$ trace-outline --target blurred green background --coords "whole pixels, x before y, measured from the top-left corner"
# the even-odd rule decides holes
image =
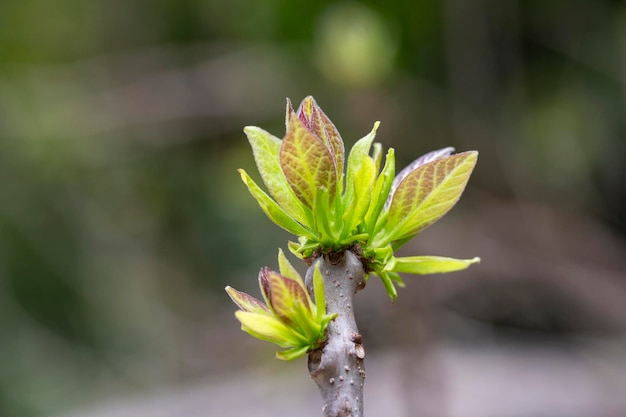
[[[427,231],[407,252],[483,258],[483,263],[469,271],[440,278],[409,278],[397,304],[390,306],[379,283],[372,281],[362,299],[360,319],[368,349],[381,352],[399,345],[417,355],[442,343],[474,346],[496,336],[534,345],[547,338],[571,347],[580,337],[623,340],[626,317],[626,117],[626,5],[616,0],[517,0],[342,2],[175,0],[113,2],[102,0],[5,0],[0,3],[0,416],[55,416],[120,396],[131,396],[259,366],[272,358],[274,349],[241,333],[223,288],[228,284],[257,295],[256,273],[264,264],[275,268],[277,251],[290,238],[265,218],[238,178],[237,167],[257,175],[242,126],[258,125],[281,137],[284,131],[285,97],[296,103],[311,93],[339,128],[348,148],[380,119],[379,142],[396,149],[400,167],[427,151],[448,146],[480,150],[480,162],[463,199],[450,215]],[[303,362],[296,365],[307,380]]]

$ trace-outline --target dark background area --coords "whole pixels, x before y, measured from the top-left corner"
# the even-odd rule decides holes
[[[481,264],[461,273],[429,277],[407,276],[398,301],[392,306],[376,277],[358,297],[359,320],[372,368],[366,405],[393,415],[474,416],[626,416],[626,245],[626,8],[623,2],[604,0],[539,1],[449,0],[336,2],[177,0],[114,2],[99,0],[7,0],[0,2],[0,415],[21,417],[75,414],[81,416],[126,416],[131,408],[100,405],[138,398],[131,415],[158,415],[142,407],[142,398],[185,389],[236,375],[272,386],[270,374],[293,369],[293,377],[311,386],[311,402],[318,400],[302,360],[288,365],[273,360],[273,347],[244,335],[232,314],[235,309],[222,289],[228,284],[258,296],[257,275],[260,266],[276,267],[276,252],[290,237],[268,221],[238,179],[237,167],[258,177],[242,127],[254,124],[282,137],[286,96],[296,103],[311,93],[340,130],[348,148],[380,119],[377,141],[396,149],[398,167],[435,148],[479,149],[478,166],[458,207],[404,249],[403,253],[483,258]],[[251,401],[258,416],[266,409],[279,416],[280,391]],[[215,401],[251,399],[249,386],[235,383]],[[387,397],[378,391],[386,377],[393,381]],[[197,415],[237,415],[207,411],[200,406]],[[163,417],[197,414],[164,410]]]

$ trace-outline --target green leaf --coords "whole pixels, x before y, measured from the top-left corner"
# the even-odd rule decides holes
[[[278,255],[279,269],[280,273],[285,276],[290,278],[295,279],[302,281],[302,277],[298,272],[288,260],[285,255],[282,249],[279,248],[279,257]]]
[[[264,192],[260,188],[249,176],[244,170],[240,169],[239,172],[244,183],[250,192],[269,219],[279,226],[291,233],[297,236],[312,236],[312,232],[293,219],[289,214]]]
[[[330,196],[324,189],[318,189],[316,197],[316,208],[313,212],[313,229],[316,231],[318,239],[326,246],[331,246],[338,240],[341,230],[336,229],[333,213],[334,207],[332,207],[329,200]]]
[[[382,149],[382,144],[378,142],[374,142],[372,146],[372,158],[375,164],[375,169],[377,173],[380,169],[383,147]]]
[[[369,207],[372,195],[372,189],[376,176],[376,168],[374,160],[369,155],[370,149],[380,122],[376,122],[371,132],[367,135],[355,143],[349,154],[348,161],[346,183],[346,190],[344,198],[344,216],[343,237],[346,237],[354,232],[355,228],[362,222]]]
[[[310,345],[314,344],[321,336],[320,330],[321,324],[311,310],[306,307],[301,303],[297,303],[293,305],[292,316],[292,320],[290,324],[293,330],[305,336]]]
[[[306,354],[309,349],[309,346],[302,347],[289,349],[282,351],[276,352],[276,358],[281,360],[290,361],[301,357]]]
[[[242,330],[257,338],[278,344],[283,347],[303,346],[308,342],[303,336],[294,332],[276,317],[250,312],[245,312],[240,310],[234,313],[242,325]]]
[[[244,128],[244,131],[252,148],[254,158],[260,174],[270,194],[276,201],[289,215],[302,224],[307,225],[310,218],[310,212],[297,197],[288,182],[281,168],[279,153],[282,141],[264,130],[257,127],[249,126]]]
[[[327,146],[317,136],[310,132],[296,116],[292,114],[287,133],[282,142],[280,153],[280,164],[289,184],[300,201],[308,208],[314,209],[317,190],[321,188],[327,189],[331,199],[335,196],[337,185],[337,174],[334,161]]]
[[[375,226],[390,192],[394,178],[395,172],[395,156],[394,149],[390,148],[387,153],[385,164],[382,171],[378,177],[372,191],[372,201],[365,216],[366,231],[373,235]]]
[[[392,281],[391,273],[388,271],[380,271],[382,272],[377,272],[377,275],[381,278],[383,285],[392,301],[396,300],[398,296],[397,291]]]
[[[461,196],[477,160],[478,153],[474,150],[442,158],[423,165],[408,174],[400,183],[392,198],[386,223],[381,232],[376,236],[372,245],[377,246],[383,246],[390,242],[404,239],[414,236],[422,230],[439,219],[453,207]]]
[[[317,319],[321,321],[326,313],[326,302],[324,284],[324,279],[321,272],[318,263],[314,270],[313,280],[314,288],[314,294],[316,307]]]
[[[241,310],[249,312],[262,313],[270,314],[269,308],[262,302],[254,297],[251,296],[246,293],[237,290],[229,286],[228,285],[225,289],[228,294],[232,300]]]
[[[471,259],[458,259],[446,257],[432,256],[415,256],[413,257],[403,257],[395,258],[395,263],[391,269],[396,272],[416,274],[426,274],[443,273],[457,271],[465,269],[471,265],[480,262],[480,258],[476,257]]]

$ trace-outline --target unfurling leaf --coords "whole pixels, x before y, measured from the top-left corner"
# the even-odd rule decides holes
[[[259,205],[270,220],[289,232],[298,236],[310,236],[312,232],[293,219],[286,211],[264,192],[260,188],[249,176],[244,170],[240,169],[239,172],[244,183],[252,195],[257,201]]]
[[[400,183],[412,172],[421,166],[438,159],[451,155],[454,151],[454,147],[447,147],[438,150],[432,151],[428,153],[421,156],[412,162],[399,172],[393,181],[390,193],[387,202],[387,207],[391,202],[391,200]]]
[[[297,197],[294,192],[281,169],[279,153],[282,141],[264,130],[257,127],[249,126],[243,129],[247,137],[252,148],[255,161],[264,183],[269,193],[280,206],[293,218],[302,224],[307,224],[310,220],[310,212]]]
[[[315,298],[317,305],[313,303],[302,278],[287,260],[282,251],[279,251],[279,260],[281,273],[273,271],[266,267],[261,269],[259,273],[259,283],[265,304],[253,297],[230,287],[225,288],[231,298],[240,309],[235,313],[237,318],[242,323],[242,330],[257,338],[275,343],[288,350],[277,353],[278,359],[291,360],[303,355],[308,351],[318,349],[325,339],[325,332],[329,323],[337,315],[325,313],[324,283],[321,275],[314,279]]]
[[[275,343],[282,347],[300,346],[304,345],[306,341],[303,336],[291,331],[287,325],[274,316],[268,316],[250,312],[240,311],[236,311],[235,315],[242,325],[242,329],[253,336],[257,338]]]
[[[247,312],[264,313],[262,312],[269,313],[270,311],[267,306],[257,299],[251,296],[246,293],[241,292],[227,285],[226,290],[228,294],[234,303],[242,310]]]
[[[453,155],[454,148],[446,147],[419,157],[396,175],[395,152],[389,148],[382,170],[383,146],[373,142],[379,122],[375,123],[371,132],[355,144],[347,156],[341,136],[336,128],[312,97],[307,96],[295,112],[289,99],[286,104],[286,134],[282,140],[259,128],[249,126],[244,129],[253,150],[255,161],[267,191],[262,190],[243,170],[239,171],[246,186],[270,220],[297,237],[297,243],[289,241],[289,249],[303,260],[317,255],[352,250],[360,255],[367,274],[379,275],[392,300],[397,297],[396,286],[403,286],[399,273],[425,274],[459,270],[477,262],[478,258],[464,260],[436,257],[418,257],[396,258],[393,252],[447,213],[459,199],[476,164],[478,153],[473,151]],[[288,349],[280,353],[278,357],[291,359],[322,343],[325,329],[333,315],[326,315],[322,278],[318,271],[314,274],[315,308],[302,283],[302,279],[280,250],[279,257],[280,273],[263,270],[260,276],[260,284],[267,307],[252,297],[228,288],[230,296],[244,312],[271,316],[308,341],[308,345],[282,343]]]
[[[451,272],[466,269],[471,265],[480,262],[480,258],[476,257],[471,259],[458,259],[446,257],[434,256],[416,256],[412,257],[399,257],[394,259],[395,263],[391,269],[396,272],[416,274],[430,274]]]
[[[372,188],[376,179],[376,165],[373,159],[369,155],[370,149],[380,123],[376,122],[370,133],[355,143],[349,155],[348,160],[346,182],[345,201],[343,218],[344,218],[344,237],[353,232],[357,225],[362,222],[369,207],[372,196]]]
[[[329,149],[323,141],[310,131],[306,127],[296,116],[292,114],[286,135],[282,142],[280,153],[280,164],[289,184],[301,202],[310,209],[314,209],[318,189],[325,189],[332,201],[335,195],[337,187],[337,172],[334,160]]]
[[[373,234],[376,223],[383,209],[387,197],[390,193],[394,179],[395,167],[395,156],[394,149],[390,148],[387,153],[386,158],[385,165],[377,179],[372,191],[372,200],[365,216],[365,229],[369,234]]]
[[[268,269],[264,267],[264,271],[267,275],[269,282],[269,300],[270,308],[285,322],[291,322],[295,307],[299,304],[303,305],[306,309],[312,309],[313,305],[303,284],[301,279],[293,279]]]
[[[323,141],[329,149],[334,160],[338,179],[342,178],[344,161],[344,144],[338,131],[332,122],[317,104],[312,96],[307,96],[301,103],[296,115],[310,131]],[[287,102],[288,106],[287,114],[293,113],[293,109],[288,98]]]
[[[375,244],[382,246],[393,241],[401,241],[412,237],[447,213],[458,200],[464,189],[477,160],[478,152],[470,151],[442,158],[423,165],[412,171],[402,180],[393,194],[386,223]]]
[[[297,279],[302,280],[301,276],[293,266],[288,260],[285,255],[282,249],[279,249],[279,257],[278,255],[279,269],[280,273],[285,276],[293,279]]]

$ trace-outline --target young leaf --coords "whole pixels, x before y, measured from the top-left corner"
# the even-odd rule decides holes
[[[257,338],[275,343],[283,347],[301,346],[307,343],[306,339],[301,335],[294,332],[288,327],[274,316],[269,316],[240,310],[235,312],[237,319],[241,322],[243,330]]]
[[[312,236],[311,232],[291,217],[290,218],[289,214],[264,192],[260,188],[249,176],[244,170],[240,169],[239,172],[244,183],[250,192],[269,219],[279,226],[291,233],[297,236]]]
[[[270,314],[270,311],[266,305],[259,300],[247,294],[248,293],[241,292],[229,286],[228,285],[225,289],[232,300],[241,310],[249,312],[261,313],[265,313]]]
[[[394,149],[390,148],[387,153],[385,164],[382,171],[378,177],[372,191],[372,200],[365,216],[366,231],[372,235],[374,232],[374,228],[390,192],[395,173],[395,156]]]
[[[480,262],[480,258],[476,257],[472,259],[459,259],[436,256],[416,256],[412,257],[403,257],[395,258],[395,263],[391,269],[396,272],[416,274],[426,274],[443,273],[457,271],[465,269],[471,265]]]
[[[269,193],[276,201],[289,215],[302,224],[306,224],[310,218],[310,212],[296,196],[281,169],[279,154],[282,141],[264,130],[253,126],[244,127],[244,131],[252,148],[255,161],[264,183]]]
[[[318,265],[315,266],[313,279],[314,287],[314,293],[316,308],[317,309],[316,313],[318,321],[322,319],[326,313],[326,302],[324,286],[324,279]]]
[[[396,300],[398,296],[397,291],[392,281],[391,274],[389,271],[382,271],[379,273],[378,271],[377,274],[381,279],[384,286],[388,294],[392,301]]]
[[[302,281],[284,276],[274,271],[268,270],[269,284],[270,287],[269,302],[271,308],[281,319],[287,323],[294,323],[293,317],[295,306],[300,304],[310,311],[309,314],[310,316],[313,307],[312,302],[306,290]]]
[[[374,142],[372,146],[372,160],[373,160],[375,164],[375,168],[376,172],[379,172],[382,158],[382,150],[383,152],[382,144],[378,142]]]
[[[338,179],[342,178],[344,161],[344,145],[339,133],[332,122],[317,104],[312,96],[308,96],[302,101],[298,110],[298,114],[300,119],[305,125],[311,131],[327,145],[334,159]]]
[[[335,196],[337,184],[337,173],[334,161],[327,146],[321,140],[308,130],[298,118],[292,114],[287,133],[282,142],[280,153],[280,164],[289,184],[300,201],[307,207],[311,209],[315,208],[315,196],[318,188],[325,188],[329,192],[331,199]]]
[[[313,221],[314,229],[317,233],[320,242],[327,246],[333,244],[339,238],[339,231],[335,230],[334,223],[333,208],[329,200],[330,196],[325,189],[318,189],[316,195],[316,208],[313,212]]]
[[[356,143],[351,150],[348,158],[344,212],[344,218],[343,237],[345,237],[353,232],[357,225],[362,222],[363,218],[369,207],[372,196],[372,189],[376,176],[376,169],[374,160],[369,155],[371,145],[375,137],[377,129],[380,123],[376,122],[371,132]]]
[[[426,227],[440,218],[450,210],[458,200],[464,189],[477,160],[478,153],[474,150],[439,159],[418,167],[404,178],[393,195],[392,201],[389,208],[387,221],[380,234],[375,239],[374,246],[383,246],[388,243],[414,236]]]
[[[293,266],[288,260],[285,255],[282,249],[279,249],[279,255],[278,257],[280,274],[293,279],[297,279],[302,280],[301,276]]]
[[[298,358],[306,354],[309,349],[309,346],[303,346],[305,347],[293,348],[282,351],[276,352],[276,358],[282,360],[286,361],[290,361]]]
[[[393,181],[390,193],[386,204],[387,208],[391,202],[391,200],[400,183],[413,171],[421,166],[440,158],[448,156],[452,154],[455,149],[452,147],[447,147],[438,150],[432,151],[428,153],[421,156],[408,165],[401,171],[398,174]]]

